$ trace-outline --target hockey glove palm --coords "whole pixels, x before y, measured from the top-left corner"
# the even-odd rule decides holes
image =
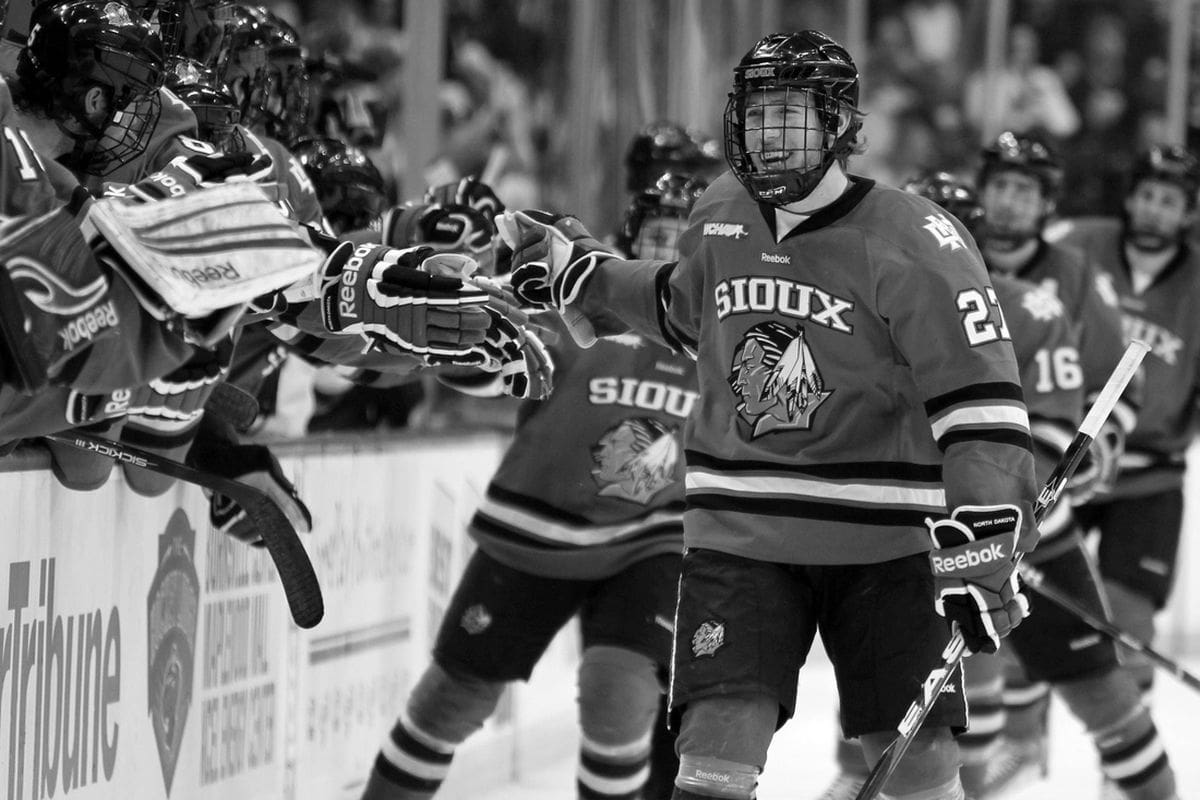
[[[933,545],[930,560],[935,584],[935,606],[938,614],[957,624],[968,649],[973,652],[996,652],[1002,639],[1030,613],[1028,599],[1020,592],[1015,551],[1022,513],[1013,505],[994,506],[959,506],[948,519],[926,519]]]
[[[484,307],[488,302],[487,293],[458,278],[438,274],[437,260],[471,261],[467,257],[450,254],[436,254],[432,248],[418,247],[400,250],[376,244],[353,245],[345,242],[331,254],[324,265],[320,297],[324,325],[329,332],[360,335],[368,341],[367,349],[415,356],[427,364],[481,365],[484,361],[478,348],[484,341],[493,321]]]
[[[221,448],[194,448],[188,460],[198,467],[244,483],[265,493],[281,509],[298,532],[307,533],[312,529],[312,514],[299,496],[295,487],[283,473],[278,461],[268,448],[260,445],[235,445]],[[210,520],[214,529],[253,546],[263,546],[260,533],[243,508],[230,498],[220,493],[211,493],[210,498]]]
[[[498,219],[498,228],[512,250],[511,286],[517,298],[534,307],[552,307],[561,312],[577,299],[596,265],[604,260],[618,257],[592,236],[577,218],[531,210],[507,213]]]
[[[458,181],[431,187],[426,193],[424,200],[444,206],[464,205],[482,213],[490,223],[495,217],[505,211],[505,206],[489,185],[480,181],[473,176],[469,176]]]
[[[427,245],[439,251],[465,253],[473,256],[489,251],[496,227],[483,213],[466,205],[456,204],[447,205],[429,204],[400,206],[392,209],[385,214],[382,225],[382,243],[392,247],[407,247],[415,245]]]

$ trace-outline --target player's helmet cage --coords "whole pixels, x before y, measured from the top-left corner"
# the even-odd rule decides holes
[[[1064,172],[1061,160],[1048,144],[1036,137],[1005,131],[998,136],[994,142],[983,149],[977,184],[981,189],[993,173],[1003,170],[1014,170],[1033,176],[1041,183],[1043,195],[1048,200],[1055,200],[1061,188]]]
[[[197,120],[199,138],[223,151],[239,152],[243,149],[237,141],[237,126],[240,121],[240,108],[232,93],[217,77],[215,71],[187,58],[179,58],[172,64],[167,76],[167,85],[193,112]]]
[[[143,152],[156,125],[161,108],[159,90],[163,82],[163,59],[161,41],[149,23],[127,4],[116,0],[62,0],[37,6],[31,16],[28,42],[18,58],[18,76],[22,92],[49,98],[48,114],[61,123],[69,121],[79,128],[61,128],[76,141],[74,150],[64,159],[72,169],[96,175],[106,175]],[[85,102],[87,93],[97,85],[104,91],[108,112],[98,121],[87,113]]]
[[[270,31],[252,10],[242,5],[219,6],[219,20],[223,29],[214,65],[218,80],[230,89],[238,103],[242,124],[252,129],[263,127],[266,118],[269,86],[269,64],[268,60]]]
[[[382,175],[366,154],[358,148],[336,139],[323,137],[312,137],[298,140],[292,147],[292,152],[303,166],[315,186],[320,204],[327,219],[338,233],[377,228],[382,214],[387,204],[385,185]]]
[[[136,8],[158,33],[162,44],[165,63],[169,65],[178,57],[183,56],[207,66],[213,65],[223,33],[223,26],[218,9],[231,4],[231,0],[126,0]]]
[[[925,174],[910,180],[902,187],[904,191],[926,198],[952,214],[962,222],[969,232],[975,235],[984,220],[985,212],[973,187],[964,181],[947,172],[939,171]]]
[[[1200,160],[1185,148],[1178,145],[1153,145],[1139,155],[1132,169],[1129,189],[1130,193],[1144,180],[1151,179],[1170,183],[1181,187],[1187,195],[1189,208],[1195,208],[1197,201],[1197,194],[1200,190]]]
[[[709,185],[703,179],[686,174],[669,172],[661,175],[652,186],[636,194],[625,211],[623,223],[615,245],[622,251],[634,258],[645,259],[678,260],[677,246],[678,238],[686,228],[691,208]],[[660,220],[662,224],[646,225],[652,220]]]
[[[305,55],[298,32],[288,23],[272,12],[262,7],[253,7],[248,10],[258,21],[265,38],[267,50],[267,73],[261,124],[266,134],[282,142],[289,142],[298,138],[307,128],[310,110],[310,91]]]
[[[734,174],[757,202],[783,206],[806,197],[822,179],[834,161],[844,162],[853,150],[861,124],[858,70],[846,49],[821,32],[807,30],[802,32],[771,34],[755,44],[734,69],[734,80],[724,115],[725,156]],[[782,139],[785,131],[821,130],[821,136],[806,136],[800,150],[783,151]],[[765,113],[748,123],[746,111],[751,104],[768,112],[778,107],[782,124],[765,126],[776,114]],[[798,106],[813,109],[818,116],[815,126],[788,110]],[[780,167],[764,164],[760,156],[765,148],[778,149]],[[803,155],[806,166],[800,168],[784,166],[783,161],[792,161]],[[793,93],[806,93],[808,98],[799,98]],[[845,120],[845,131],[837,132]]]

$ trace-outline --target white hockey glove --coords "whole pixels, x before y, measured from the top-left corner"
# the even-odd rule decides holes
[[[324,325],[331,333],[357,334],[367,339],[367,349],[416,356],[427,364],[482,365],[486,360],[478,346],[484,342],[493,319],[486,310],[489,294],[458,278],[445,276],[439,261],[471,261],[465,256],[437,252],[428,247],[397,249],[377,244],[354,245],[346,242],[335,249],[324,264],[319,294]]]
[[[1119,469],[1119,459],[1125,448],[1125,433],[1118,422],[1110,418],[1105,422],[1067,486],[1072,505],[1084,505],[1098,496],[1108,494],[1111,490]]]
[[[934,548],[929,555],[935,585],[935,607],[938,614],[957,625],[970,652],[996,652],[1002,639],[1029,614],[1029,599],[1021,593],[1016,565],[1016,545],[1021,523],[1021,511],[1013,505],[992,506],[959,506],[948,519],[926,520]]]
[[[458,181],[431,187],[426,191],[425,200],[442,206],[465,205],[482,213],[490,223],[495,217],[505,211],[505,206],[489,185],[480,181],[472,175]]]

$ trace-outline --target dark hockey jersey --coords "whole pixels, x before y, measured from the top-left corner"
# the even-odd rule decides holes
[[[699,402],[686,428],[687,480],[686,544],[769,561],[818,564],[875,563],[929,550],[925,520],[960,505],[1014,503],[1025,513],[1019,548],[1032,549],[1037,538],[1030,514],[1035,493],[1029,426],[1014,352],[980,256],[963,226],[926,199],[856,178],[841,199],[808,218],[776,245],[773,210],[756,205],[729,173],[699,199],[681,241],[679,263],[608,261],[597,266],[582,296],[582,309],[603,333],[629,328],[698,355]]]
[[[1144,293],[1134,292],[1122,241],[1121,220],[1089,218],[1072,221],[1059,227],[1063,243],[1079,247],[1090,257],[1119,298],[1126,338],[1145,341],[1152,349],[1143,363],[1145,382],[1143,406],[1134,432],[1128,437],[1112,495],[1116,497],[1140,496],[1182,486],[1185,452],[1192,439],[1196,417],[1196,394],[1200,384],[1200,257],[1186,244]]]
[[[469,532],[485,552],[515,568],[549,577],[595,579],[615,574],[630,563],[663,553],[682,553],[682,518],[684,506],[682,428],[697,399],[695,367],[691,360],[633,336],[622,341],[602,340],[586,351],[573,346],[564,330],[561,345],[552,349],[556,365],[554,392],[546,400],[524,402],[515,436],[470,524]]]
[[[1082,252],[1074,247],[1039,240],[1039,246],[1031,260],[1015,273],[1017,277],[1042,286],[1060,299],[1078,332],[1079,346],[1088,404],[1095,399],[1120,360],[1125,348],[1125,344],[1118,298],[1107,280],[1101,277]],[[1141,385],[1136,381],[1131,383],[1112,411],[1112,417],[1127,434],[1133,430],[1141,400]]]

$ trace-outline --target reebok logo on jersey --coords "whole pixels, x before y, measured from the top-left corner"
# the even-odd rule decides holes
[[[115,327],[119,322],[119,316],[113,303],[109,301],[74,318],[57,332],[62,341],[64,351],[70,351],[82,341],[90,341],[100,332],[105,329]]]
[[[938,242],[939,248],[949,247],[952,252],[966,247],[954,224],[942,214],[932,214],[925,217],[927,224],[921,227],[930,232]]]
[[[752,313],[776,313],[786,317],[804,320],[845,333],[853,333],[852,327],[843,316],[854,309],[854,302],[834,296],[816,287],[787,279],[764,276],[734,278],[720,281],[713,290],[718,319],[723,320],[732,315]]]
[[[703,232],[703,237],[718,237],[740,239],[749,235],[743,224],[728,223],[720,222],[704,223]]]
[[[781,254],[771,254],[764,252],[761,255],[761,259],[763,263],[786,264],[790,265],[791,259],[789,255]]]

